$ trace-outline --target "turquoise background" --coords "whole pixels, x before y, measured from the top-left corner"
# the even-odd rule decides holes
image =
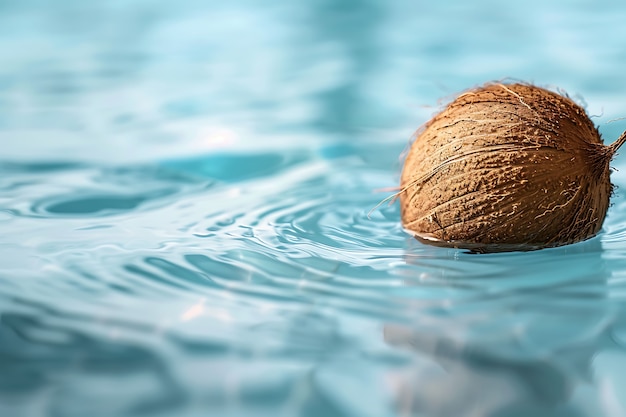
[[[402,230],[397,202],[369,213],[398,184],[403,152],[415,131],[459,91],[494,80],[523,80],[568,93],[586,108],[608,144],[626,129],[626,3],[614,1],[497,2],[344,0],[278,1],[2,1],[0,4],[0,415],[13,417],[238,416],[263,417],[508,416],[626,416],[626,158],[618,154],[612,179],[618,187],[601,235],[579,244],[534,252],[479,255],[421,245]]]

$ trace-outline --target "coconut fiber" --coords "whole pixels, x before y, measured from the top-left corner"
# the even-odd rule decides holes
[[[478,252],[516,250],[530,250],[573,243],[595,236],[600,230],[608,208],[612,189],[609,164],[617,149],[626,139],[624,134],[611,146],[604,146],[600,135],[583,108],[567,97],[532,85],[516,83],[512,84],[490,84],[461,94],[419,131],[408,153],[402,173],[400,198],[403,226],[423,242],[441,246],[467,248]]]

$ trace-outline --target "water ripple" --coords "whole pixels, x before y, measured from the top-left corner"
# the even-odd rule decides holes
[[[7,211],[13,211],[22,216],[51,217],[88,217],[97,218],[131,212],[148,207],[153,208],[165,203],[167,199],[191,189],[210,186],[210,181],[186,177],[174,172],[159,168],[149,167],[123,168],[91,167],[60,163],[54,164],[23,165],[11,167],[13,182],[5,187],[8,198],[13,197],[13,205],[10,200],[3,208]],[[25,207],[20,203],[25,196],[37,196],[30,205]],[[28,171],[31,166],[37,167],[32,171]],[[42,173],[47,173],[47,177],[42,177]]]
[[[398,203],[367,213],[389,194],[373,191],[398,185],[402,152],[415,128],[429,118],[439,97],[514,71],[543,85],[555,82],[572,92],[584,92],[592,114],[605,105],[606,115],[595,118],[606,138],[618,137],[621,123],[603,123],[623,115],[623,7],[544,3],[446,2],[321,1],[311,2],[96,2],[35,0],[36,8],[28,2],[0,2],[0,48],[4,53],[0,74],[0,310],[0,415],[74,417],[200,416],[309,417],[618,416],[625,415],[626,330],[626,210],[624,169],[612,174],[619,188],[600,236],[578,244],[535,252],[476,255],[457,250],[424,246],[402,231]],[[473,21],[472,31],[458,31]]]

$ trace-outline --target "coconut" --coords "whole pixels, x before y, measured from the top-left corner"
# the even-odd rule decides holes
[[[592,237],[600,231],[608,208],[613,187],[610,181],[610,162],[618,149],[626,139],[626,132],[612,145],[605,147],[598,131],[582,107],[568,97],[529,84],[489,84],[461,94],[419,131],[407,155],[402,172],[400,198],[403,227],[424,243],[448,247],[465,248],[480,252],[516,250],[531,250],[575,243]]]

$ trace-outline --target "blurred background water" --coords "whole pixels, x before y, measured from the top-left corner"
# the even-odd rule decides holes
[[[133,1],[28,0],[0,2],[0,411],[1,417],[249,416],[362,417],[409,416],[626,416],[626,156],[614,160],[617,191],[602,233],[588,242],[539,252],[480,255],[420,245],[401,230],[398,205],[384,205],[368,217],[368,213],[398,182],[402,154],[414,131],[458,91],[487,82],[510,77],[565,90],[588,108],[608,144],[625,129],[626,3],[614,1],[501,2],[344,0],[281,1]]]

